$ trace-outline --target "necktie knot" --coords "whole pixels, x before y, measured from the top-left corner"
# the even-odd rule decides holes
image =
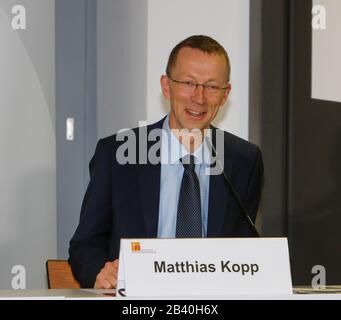
[[[194,171],[195,169],[195,157],[192,155],[186,155],[180,160],[183,165],[185,170],[189,170]]]

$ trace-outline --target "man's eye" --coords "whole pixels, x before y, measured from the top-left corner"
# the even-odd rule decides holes
[[[212,90],[213,91],[218,89],[218,87],[214,85],[206,85],[206,87],[208,90]]]
[[[188,81],[184,81],[183,83],[188,86],[190,87],[194,87],[195,85],[195,83]]]

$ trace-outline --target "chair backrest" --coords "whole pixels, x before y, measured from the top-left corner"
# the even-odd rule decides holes
[[[71,267],[67,260],[46,260],[46,266],[48,285],[48,289],[71,289],[80,288],[79,282],[74,278]]]

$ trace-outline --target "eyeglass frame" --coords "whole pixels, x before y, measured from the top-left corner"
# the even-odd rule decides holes
[[[182,81],[174,79],[168,74],[167,73],[167,77],[172,81],[178,84],[181,84],[189,86],[189,87],[187,88],[193,88],[191,87],[190,86],[194,86],[193,91],[199,87],[197,86],[202,86],[203,88],[203,90],[208,90],[205,92],[211,92],[209,91],[209,87],[210,88],[214,90],[219,90],[215,93],[218,93],[220,89],[221,90],[225,90],[229,88],[229,85],[225,87],[220,87],[212,85],[205,84],[195,83],[191,81]],[[210,93],[214,93],[216,91],[212,92]]]

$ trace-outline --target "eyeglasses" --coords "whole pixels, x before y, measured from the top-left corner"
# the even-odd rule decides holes
[[[180,85],[182,90],[189,93],[193,93],[197,87],[202,86],[205,92],[206,92],[209,94],[214,95],[219,93],[223,90],[227,89],[228,87],[229,86],[224,87],[220,87],[215,85],[207,84],[203,84],[195,83],[191,81],[182,81],[176,80],[171,77],[168,74],[168,78],[172,81]]]

